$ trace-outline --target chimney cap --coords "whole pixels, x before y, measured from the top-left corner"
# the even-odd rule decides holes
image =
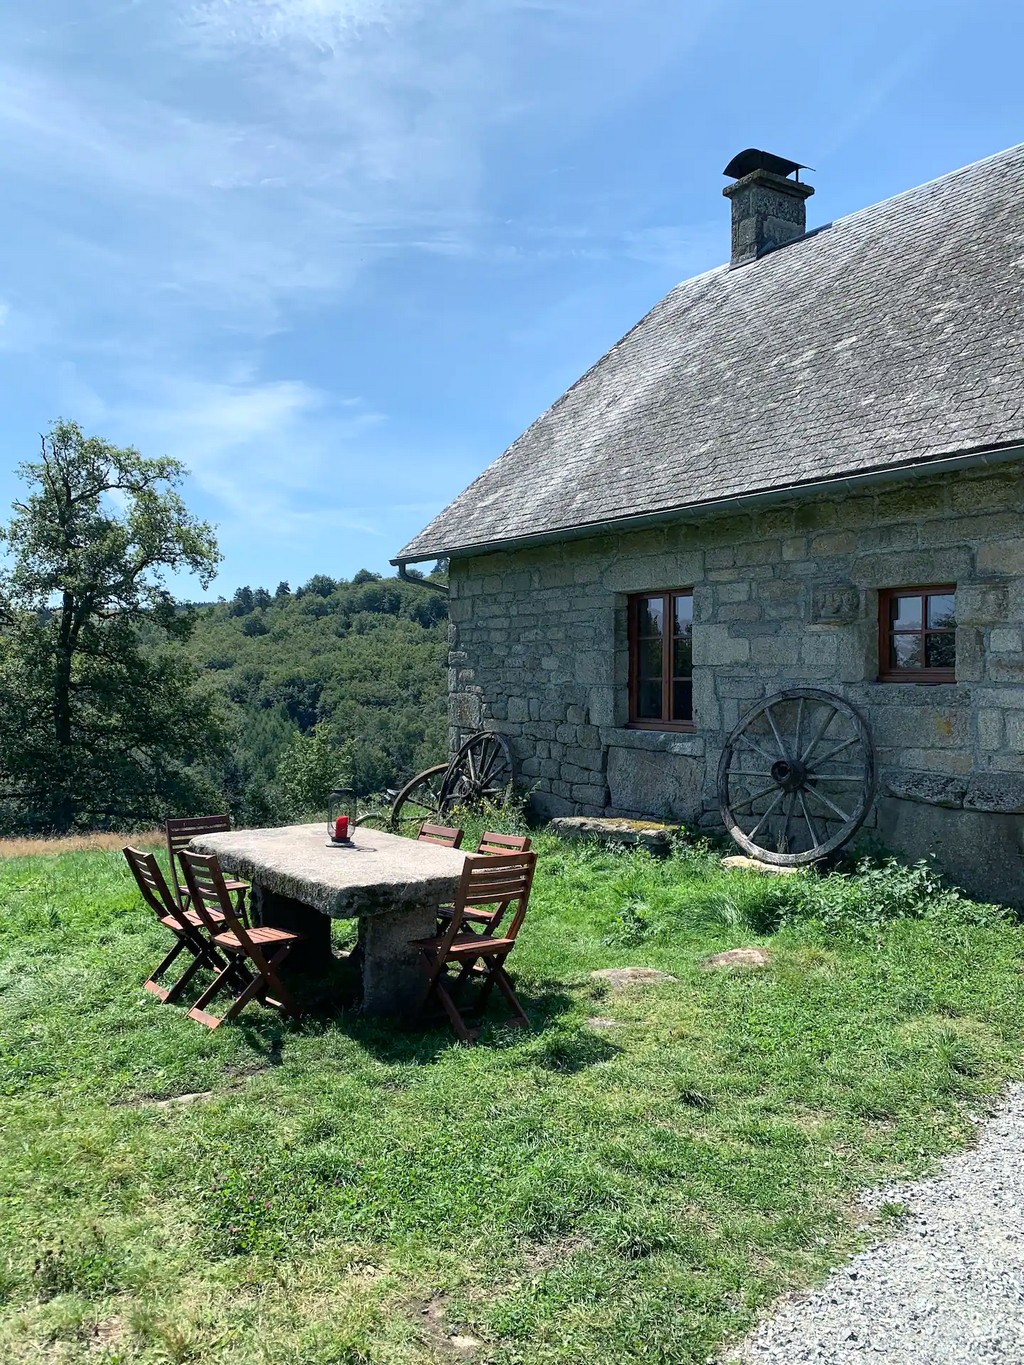
[[[799,169],[814,169],[814,168],[765,151],[753,148],[748,148],[734,156],[723,171],[724,175],[739,179],[757,170],[763,170],[786,178],[795,171],[799,181]]]

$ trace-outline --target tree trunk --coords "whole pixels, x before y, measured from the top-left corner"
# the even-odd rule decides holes
[[[75,807],[71,784],[72,773],[71,752],[73,734],[71,707],[71,682],[75,643],[75,602],[72,592],[65,590],[62,597],[61,615],[53,677],[53,721],[57,763],[56,772],[58,785],[53,795],[52,818],[55,832],[62,833],[70,829],[74,823]]]

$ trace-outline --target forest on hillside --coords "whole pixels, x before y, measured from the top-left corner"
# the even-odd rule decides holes
[[[24,487],[0,529],[0,834],[45,834],[87,829],[133,829],[174,816],[229,810],[237,822],[276,823],[323,809],[331,787],[349,785],[365,798],[438,761],[447,751],[444,707],[447,604],[440,565],[433,585],[360,571],[350,581],[319,573],[300,586],[240,587],[228,601],[182,603],[168,591],[170,576],[192,575],[206,592],[222,564],[214,527],[189,510],[180,492],[186,472],[180,462],[88,436],[75,422],[60,420],[41,439],[38,455],[17,468]]]
[[[293,816],[322,805],[330,786],[343,780],[364,797],[444,758],[447,743],[445,715],[447,600],[439,591],[360,570],[350,581],[319,574],[293,590],[284,581],[273,590],[241,586],[230,600],[189,608],[196,619],[183,647],[216,700],[228,730],[226,752],[216,767],[223,793],[237,820],[255,824]]]

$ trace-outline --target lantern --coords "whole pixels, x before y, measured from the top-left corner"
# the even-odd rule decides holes
[[[349,845],[356,818],[356,806],[355,793],[351,788],[332,790],[328,798],[328,827],[329,843]]]

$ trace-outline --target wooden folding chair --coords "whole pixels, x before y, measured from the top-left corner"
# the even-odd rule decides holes
[[[198,854],[184,848],[178,855],[192,906],[209,930],[214,944],[226,957],[227,964],[188,1012],[188,1016],[212,1029],[236,1017],[249,1001],[255,999],[297,1018],[298,1010],[280,979],[278,969],[303,936],[275,928],[246,926],[238,913],[216,856]],[[217,994],[237,983],[242,987],[223,1015],[218,1017],[208,1012],[206,1007]],[[222,922],[220,928],[215,927],[218,916]]]
[[[425,822],[421,825],[417,838],[417,842],[426,842],[454,849],[460,848],[464,834],[462,829]]]
[[[491,856],[506,854],[510,852],[530,852],[531,841],[529,837],[510,835],[493,832],[485,832],[481,836],[476,853]],[[507,907],[499,906],[496,910],[492,911],[474,907],[468,908],[465,914],[465,921],[484,926],[484,932],[489,932],[491,928],[499,922]],[[446,905],[439,907],[437,933],[443,933],[452,915],[452,907]]]
[[[163,1002],[172,1002],[178,997],[198,971],[205,966],[215,971],[221,971],[228,963],[212,942],[213,933],[224,929],[224,918],[220,915],[210,915],[210,926],[193,911],[184,911],[174,897],[154,855],[126,846],[123,851],[141,894],[160,922],[174,935],[175,943],[144,983],[144,988]],[[191,953],[192,959],[181,976],[169,989],[159,983],[182,952]]]
[[[187,910],[189,905],[189,895],[187,887],[182,887],[179,876],[178,853],[187,848],[194,837],[205,834],[227,832],[231,829],[230,815],[218,815],[170,819],[165,822],[168,853],[175,894],[182,909]],[[229,890],[235,897],[236,911],[245,924],[250,924],[245,898],[250,889],[249,883],[235,879],[227,879],[225,883]]]
[[[421,1016],[436,999],[462,1042],[473,1043],[479,1032],[468,1028],[458,1005],[458,997],[472,976],[481,980],[478,1008],[483,1008],[496,985],[513,1012],[508,1025],[528,1027],[530,1023],[517,998],[504,964],[514,945],[526,913],[536,862],[536,853],[526,852],[467,859],[447,928],[440,935],[411,942],[425,958],[428,980],[413,1018]],[[484,905],[496,906],[489,933],[477,934],[465,926],[469,913]],[[516,908],[510,923],[501,933],[497,933],[499,919],[513,903]],[[454,982],[449,983],[448,970],[457,971]]]

